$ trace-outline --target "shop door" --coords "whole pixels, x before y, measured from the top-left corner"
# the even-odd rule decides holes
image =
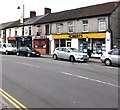
[[[71,41],[67,41],[66,43],[67,45],[65,46],[70,47],[71,47]]]

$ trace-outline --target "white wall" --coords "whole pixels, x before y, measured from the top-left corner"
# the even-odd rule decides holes
[[[106,51],[109,52],[107,51],[111,50],[111,36],[110,32],[107,31],[106,34]]]
[[[78,38],[73,38],[71,43],[71,47],[74,48],[78,49],[79,45],[78,47],[79,41],[78,43]]]

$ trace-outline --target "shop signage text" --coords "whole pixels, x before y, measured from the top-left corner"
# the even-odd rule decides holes
[[[69,35],[69,38],[83,38],[83,35],[81,34],[73,34]]]

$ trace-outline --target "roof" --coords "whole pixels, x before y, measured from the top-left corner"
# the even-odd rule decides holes
[[[24,22],[24,25],[28,25],[32,24],[42,18],[44,15],[41,15],[39,16],[32,17],[28,19]]]
[[[18,21],[15,21],[7,26],[6,28],[10,28],[15,27],[22,26],[22,23],[21,25],[20,20],[16,20]],[[25,21],[29,19],[27,18],[25,18]]]
[[[30,18],[25,18],[24,25],[31,25],[32,24],[43,17],[45,15],[39,15],[41,16],[37,16]],[[6,26],[6,28],[10,28],[15,27],[22,26],[22,23],[21,25],[20,20],[19,20],[12,22],[12,23]]]
[[[8,22],[0,24],[0,29],[4,29],[5,28],[14,22],[15,21],[10,21],[12,22]]]
[[[41,19],[35,22],[35,24],[50,23],[48,22],[62,21],[67,20],[78,19],[82,18],[91,17],[103,15],[108,15],[110,14],[118,7],[117,2],[109,2],[107,3],[94,5],[92,6],[85,7],[69,10],[63,11],[49,14]]]

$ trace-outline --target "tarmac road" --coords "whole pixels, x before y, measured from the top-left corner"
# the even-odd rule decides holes
[[[68,61],[56,61],[51,59],[43,58],[30,58],[18,56],[14,56],[10,55],[10,56],[3,55],[2,58],[2,88],[9,94],[23,104],[28,108],[118,108],[118,87],[119,89],[118,82],[118,68],[116,67],[108,67],[101,65],[103,64],[95,63],[72,63]]]

